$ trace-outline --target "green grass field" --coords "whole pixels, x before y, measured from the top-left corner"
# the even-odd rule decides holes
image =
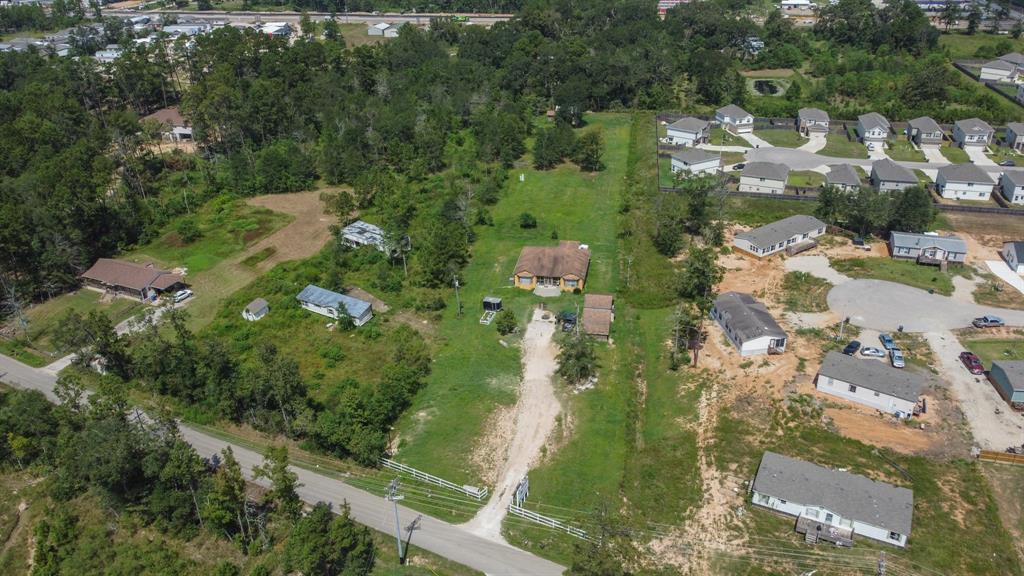
[[[778,147],[796,148],[808,141],[808,139],[804,137],[794,129],[769,129],[765,130],[756,130],[755,136],[759,137]]]
[[[709,144],[717,145],[750,147],[750,144],[746,140],[727,131],[721,128],[715,127],[710,130],[709,139]]]
[[[993,360],[1024,360],[1024,337],[1018,338],[989,339],[983,338],[968,338],[961,340],[965,348],[979,356],[986,368],[990,367]]]
[[[827,281],[816,277],[804,272],[795,272],[789,272],[784,276],[782,301],[787,311],[798,312],[823,312],[828,310],[827,295],[833,285]]]
[[[952,294],[953,290],[952,280],[953,274],[946,272],[942,272],[936,267],[920,265],[910,261],[903,261],[880,257],[878,258],[858,258],[834,260],[831,263],[833,268],[849,276],[856,278],[867,278],[890,281],[905,284],[925,290],[933,290],[937,293],[948,296]]]
[[[823,185],[825,181],[824,175],[813,171],[807,170],[805,171],[793,171],[789,173],[789,177],[787,183],[789,186],[809,188],[812,187],[819,187]]]
[[[896,139],[889,142],[889,146],[885,153],[892,159],[898,161],[903,161],[926,162],[923,152],[914,148],[909,141],[902,139]]]
[[[826,146],[817,154],[833,157],[860,159],[868,159],[868,151],[864,145],[855,141],[851,141],[843,135],[829,133],[826,137]]]
[[[932,180],[923,170],[919,169],[913,169],[914,174],[918,177],[919,182],[923,184],[927,184],[932,182]]]
[[[951,59],[967,59],[974,58],[977,50],[983,46],[994,46],[1006,42],[1011,46],[1010,51],[1024,51],[1024,39],[1015,39],[1010,36],[979,32],[973,35],[957,32],[944,33],[939,36],[939,46],[949,52]]]
[[[991,152],[986,154],[989,158],[998,163],[1007,160],[1013,160],[1017,166],[1024,166],[1024,155],[1019,154],[1013,150],[1009,148],[994,145],[989,148]]]
[[[24,337],[20,337],[20,346],[27,353],[38,357],[44,365],[59,356],[52,340],[62,318],[71,311],[85,314],[93,310],[104,311],[115,325],[143,310],[146,306],[139,301],[123,298],[116,298],[104,303],[100,302],[101,294],[95,290],[81,289],[75,292],[63,295],[32,306],[24,310],[28,324]],[[33,366],[37,361],[30,356],[18,358]],[[8,351],[17,351],[19,345],[1,345]],[[12,326],[17,326],[17,321],[11,319]]]
[[[957,146],[949,145],[944,145],[940,147],[940,152],[950,163],[966,163],[970,161],[970,159],[966,152]]]
[[[465,283],[460,293],[468,313],[457,318],[453,296],[436,330],[441,343],[428,384],[396,426],[401,439],[398,460],[456,482],[479,484],[480,472],[472,460],[472,447],[484,432],[487,421],[497,407],[515,402],[520,370],[520,352],[515,346],[503,347],[493,325],[485,327],[478,322],[481,298],[490,295],[502,297],[505,307],[513,309],[524,327],[528,313],[541,300],[528,292],[510,287],[508,280],[521,248],[526,245],[551,245],[553,229],[562,240],[577,240],[590,245],[592,253],[586,291],[614,291],[617,284],[616,215],[620,205],[620,189],[625,171],[630,133],[630,116],[621,114],[598,114],[587,117],[589,123],[603,128],[606,140],[605,171],[595,174],[581,173],[575,166],[565,165],[549,171],[515,170],[525,175],[525,182],[512,178],[502,199],[491,210],[494,227],[477,227],[478,237],[472,248],[472,259],[464,272]],[[544,301],[552,309],[572,308],[581,297],[568,295]],[[539,220],[536,229],[523,229],[518,226],[518,215],[528,208]]]
[[[816,206],[815,202],[753,198],[745,198],[736,197],[727,199],[726,212],[726,217],[729,221],[749,226],[761,226],[792,215],[801,214],[812,214]]]

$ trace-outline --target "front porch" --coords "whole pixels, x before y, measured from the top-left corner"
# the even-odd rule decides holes
[[[853,539],[854,535],[852,525],[837,525],[825,522],[805,513],[797,518],[795,530],[797,533],[804,534],[806,542],[812,544],[822,540],[830,542],[838,546],[852,547],[854,543]],[[842,524],[848,522],[841,520]]]

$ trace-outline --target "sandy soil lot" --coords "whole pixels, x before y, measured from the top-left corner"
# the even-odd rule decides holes
[[[251,205],[263,207],[294,216],[294,220],[279,231],[251,246],[239,259],[240,261],[269,247],[274,248],[275,252],[257,265],[258,270],[265,271],[281,262],[308,258],[319,252],[331,238],[329,226],[337,221],[335,217],[324,213],[324,207],[319,198],[319,190],[297,193],[268,195],[251,198],[246,202]]]
[[[503,542],[501,527],[516,486],[538,457],[556,423],[557,416],[561,411],[561,405],[555,394],[553,380],[557,364],[556,359],[558,348],[553,339],[556,328],[553,314],[537,309],[528,325],[522,341],[523,353],[522,359],[523,377],[519,392],[519,398],[514,410],[515,426],[511,441],[507,448],[507,456],[497,476],[496,493],[466,526],[473,533],[494,540]]]

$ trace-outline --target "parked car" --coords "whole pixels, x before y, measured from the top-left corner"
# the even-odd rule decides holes
[[[984,367],[978,356],[968,351],[960,352],[959,358],[971,374],[978,375],[984,374]]]
[[[997,327],[1001,327],[1005,325],[1004,321],[1000,317],[988,315],[982,317],[976,318],[972,322],[973,326],[977,328]]]
[[[886,356],[886,352],[878,348],[874,347],[865,347],[860,350],[860,355],[867,357],[883,358]]]
[[[872,249],[870,245],[866,242],[865,238],[861,236],[853,237],[852,245],[856,248],[868,251]]]
[[[890,360],[893,367],[898,368],[905,368],[905,359],[901,349],[894,347],[890,349]]]
[[[558,315],[558,319],[561,325],[562,332],[570,332],[575,328],[578,320],[576,314],[572,312],[563,312]]]
[[[871,143],[870,142],[867,146],[867,149],[870,151],[874,151],[875,149],[875,144]]]
[[[1015,161],[1008,159],[1000,162],[999,161],[999,166],[1007,167],[1011,167],[1016,166]]]
[[[847,344],[844,348],[842,352],[847,355],[852,356],[860,349],[861,345],[859,341],[854,340]]]
[[[193,296],[195,294],[189,289],[182,289],[174,294],[173,299],[174,303],[179,303]]]
[[[893,339],[890,334],[885,333],[879,334],[879,339],[882,345],[885,350],[890,350],[896,346]]]
[[[741,170],[745,167],[745,163],[738,163],[733,166],[734,171],[735,170]]]

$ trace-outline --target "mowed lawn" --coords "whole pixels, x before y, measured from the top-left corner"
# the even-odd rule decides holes
[[[966,349],[978,355],[987,369],[991,367],[992,362],[996,360],[1024,360],[1024,337],[1020,338],[1002,339],[969,338],[962,341]]]
[[[481,469],[473,460],[473,449],[486,431],[488,420],[497,408],[515,403],[521,370],[519,349],[515,346],[516,337],[500,339],[494,326],[479,325],[482,298],[491,295],[503,298],[505,307],[515,311],[524,329],[529,311],[542,300],[531,293],[510,287],[509,281],[521,248],[526,245],[554,245],[553,232],[562,240],[576,240],[589,245],[592,253],[586,288],[590,292],[614,291],[617,279],[616,250],[616,223],[630,135],[630,116],[623,114],[597,114],[586,117],[590,127],[602,127],[606,143],[604,158],[607,169],[597,174],[581,173],[577,167],[568,163],[550,171],[538,171],[525,167],[511,169],[511,177],[502,198],[491,210],[495,226],[478,226],[470,264],[466,267],[460,294],[467,313],[458,318],[454,296],[450,300],[436,331],[443,344],[436,357],[428,383],[395,428],[400,438],[398,460],[458,483],[480,484]],[[551,309],[573,309],[580,296],[567,295],[542,301]],[[519,215],[529,211],[539,223],[535,229],[519,228]]]
[[[933,290],[937,293],[948,296],[953,293],[952,274],[948,272],[942,272],[936,267],[919,265],[911,261],[903,261],[880,257],[868,258],[837,259],[831,262],[832,267],[842,273],[855,278],[865,278],[890,281],[904,284],[926,290]]]
[[[754,135],[761,138],[778,147],[796,148],[808,141],[808,139],[804,137],[794,129],[768,129],[754,131]]]
[[[839,134],[830,133],[826,135],[826,146],[817,153],[821,155],[833,157],[860,159],[868,159],[868,152],[866,148],[862,143],[850,140],[846,137]]]

